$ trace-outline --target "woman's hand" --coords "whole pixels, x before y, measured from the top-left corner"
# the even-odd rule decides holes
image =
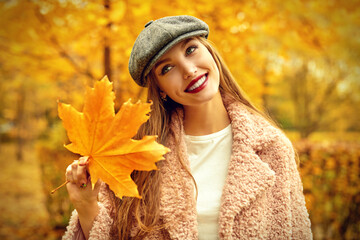
[[[70,200],[73,204],[78,213],[81,226],[86,238],[88,238],[91,227],[93,222],[95,218],[99,212],[99,208],[97,202],[97,198],[100,188],[101,182],[99,181],[95,184],[94,189],[92,189],[90,176],[88,172],[88,157],[81,157],[68,166],[66,170],[66,178],[69,182],[66,184],[69,195]]]
[[[66,178],[69,182],[67,184],[67,188],[71,202],[74,204],[75,208],[85,206],[92,203],[97,202],[97,196],[99,192],[100,185],[100,181],[96,182],[94,189],[92,189],[91,184],[90,176],[88,172],[88,157],[82,157],[78,159],[80,160],[76,160],[66,168]]]

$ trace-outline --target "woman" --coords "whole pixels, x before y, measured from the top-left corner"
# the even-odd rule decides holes
[[[68,167],[66,175],[69,182],[67,186],[70,198],[76,209],[73,213],[64,239],[256,239],[312,239],[309,217],[305,205],[301,181],[297,168],[292,145],[282,132],[267,120],[244,96],[219,55],[206,39],[209,32],[207,24],[196,18],[189,16],[173,16],[159,19],[148,23],[138,37],[132,51],[129,64],[130,74],[138,85],[148,87],[148,99],[154,102],[150,120],[139,130],[137,138],[147,135],[158,135],[160,142],[172,149],[159,164],[160,170],[148,172],[133,171],[132,177],[137,184],[142,199],[130,198],[117,199],[105,184],[98,182],[93,190],[86,186],[86,162],[83,158]]]

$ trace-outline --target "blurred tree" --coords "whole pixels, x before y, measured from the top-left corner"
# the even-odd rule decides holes
[[[263,1],[200,0],[195,3],[182,0],[152,0],[148,1],[102,0],[95,1],[83,0],[59,0],[55,1],[45,0],[6,0],[0,2],[0,53],[1,79],[7,87],[15,91],[22,81],[29,85],[23,90],[25,96],[32,96],[25,100],[33,103],[24,105],[24,111],[29,112],[28,116],[34,119],[45,118],[49,126],[56,120],[56,99],[73,103],[80,107],[81,99],[85,88],[106,74],[114,83],[117,99],[116,107],[129,98],[144,98],[144,89],[138,87],[131,79],[127,71],[128,60],[133,42],[148,20],[155,19],[168,15],[189,14],[201,18],[210,25],[210,37],[224,57],[235,77],[257,106],[267,111],[286,127],[299,129],[305,136],[318,129],[317,125],[326,130],[325,125],[332,130],[337,128],[339,121],[334,121],[329,125],[317,120],[316,115],[324,119],[341,119],[342,130],[354,129],[356,100],[354,86],[358,86],[355,80],[359,78],[360,72],[358,64],[360,51],[359,36],[359,26],[360,12],[357,0],[341,1],[327,1],[313,0],[284,2],[279,0]],[[318,85],[330,90],[333,101],[326,101],[327,108],[322,107],[324,97],[315,97],[314,92],[317,87],[310,86],[305,89],[298,89],[305,86],[302,82],[306,78],[310,85],[315,77]],[[12,122],[16,115],[16,103],[14,97],[5,97],[1,103],[7,113],[4,121]],[[342,116],[344,112],[337,112],[327,110],[340,99],[346,104],[346,112],[353,123],[346,123]],[[31,131],[40,131],[48,129],[40,124],[38,128],[31,128]],[[300,97],[313,96],[305,101],[295,97],[296,93]],[[293,86],[291,91],[287,88],[285,82]],[[310,102],[313,107],[306,107],[306,102]],[[36,108],[30,108],[31,104],[36,104]],[[320,76],[319,72],[327,73]],[[15,75],[18,80],[13,81]]]
[[[356,109],[360,110],[358,106],[359,100],[356,99],[357,93],[360,89],[358,85],[351,84],[349,80],[349,72],[344,67],[338,66],[342,63],[336,62],[330,59],[320,59],[320,61],[309,60],[301,63],[299,68],[295,72],[295,76],[292,72],[291,75],[285,76],[286,87],[294,108],[294,127],[299,130],[301,138],[306,138],[312,133],[319,130],[336,130],[336,128],[346,130],[356,127],[352,120],[359,119],[355,114],[349,113],[349,107],[356,111]],[[339,126],[339,122],[344,116],[348,117],[348,124]],[[353,88],[350,92],[348,88],[352,85]]]
[[[106,74],[113,82],[116,95],[116,108],[130,97],[144,100],[146,90],[140,88],[132,81],[127,68],[131,49],[136,37],[148,21],[169,15],[187,14],[201,18],[210,25],[209,40],[215,43],[236,79],[256,106],[270,113],[283,127],[298,130],[304,139],[315,131],[360,131],[360,80],[360,8],[359,0],[310,0],[294,1],[272,0],[267,1],[257,0],[201,0],[195,1],[178,0],[0,0],[0,140],[15,139],[18,144],[18,158],[21,158],[23,144],[40,137],[43,141],[38,151],[44,167],[44,187],[50,180],[56,186],[63,176],[49,164],[57,159],[68,158],[61,148],[65,135],[57,117],[57,100],[70,103],[80,110],[83,100],[84,89]],[[53,199],[55,205],[64,207],[52,207],[51,215],[64,216],[60,211],[68,211],[69,205],[63,203],[65,198]],[[346,222],[353,221],[352,214],[335,223],[346,233]],[[355,156],[349,170],[358,165]],[[67,223],[66,218],[57,221]],[[355,180],[359,173],[354,171]]]

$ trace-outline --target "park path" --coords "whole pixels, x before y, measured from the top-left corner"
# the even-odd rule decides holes
[[[9,240],[16,240],[25,239],[29,240],[36,239],[55,239],[51,234],[49,223],[49,217],[45,205],[46,198],[42,188],[41,175],[40,169],[35,150],[32,146],[26,146],[24,150],[24,159],[21,163],[15,159],[15,144],[2,144],[0,147],[0,239]]]

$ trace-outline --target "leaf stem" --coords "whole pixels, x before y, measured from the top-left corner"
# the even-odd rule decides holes
[[[53,190],[52,189],[51,194],[55,193],[57,190],[64,186],[68,183],[70,182],[67,180],[65,182]]]

